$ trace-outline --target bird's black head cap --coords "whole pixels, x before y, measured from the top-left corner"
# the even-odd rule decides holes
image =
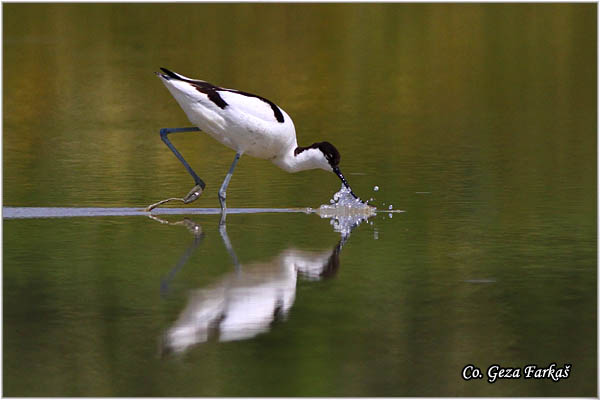
[[[326,141],[322,142],[316,142],[309,146],[305,147],[297,147],[294,152],[295,156],[306,150],[311,149],[317,149],[321,151],[329,163],[332,168],[336,168],[339,164],[341,157],[339,151],[330,143]]]

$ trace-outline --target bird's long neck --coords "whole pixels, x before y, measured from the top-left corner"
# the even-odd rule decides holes
[[[288,150],[278,157],[272,160],[274,164],[286,171],[291,173],[305,170],[318,168],[331,171],[331,169],[320,151],[316,149],[310,149],[299,152],[296,149],[302,149],[295,144],[291,147]]]

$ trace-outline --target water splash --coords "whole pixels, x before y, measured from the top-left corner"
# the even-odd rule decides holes
[[[341,233],[343,237],[349,235],[352,230],[361,223],[376,215],[376,208],[352,196],[350,189],[342,185],[339,191],[334,194],[329,204],[321,205],[315,212],[322,218],[328,218],[335,231]]]
[[[353,214],[374,214],[376,208],[368,204],[368,202],[364,202],[359,198],[355,198],[352,194],[351,190],[344,185],[342,185],[339,191],[334,194],[329,205],[321,205],[319,209],[322,212],[332,213]]]

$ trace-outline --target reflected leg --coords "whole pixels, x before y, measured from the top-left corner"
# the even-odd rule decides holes
[[[222,211],[222,215],[226,212],[226,191],[232,176],[234,170],[242,154],[238,152],[236,154],[232,164],[224,180],[218,193]],[[224,223],[224,218],[222,218],[222,223]]]
[[[160,292],[163,297],[167,294],[171,282],[174,278],[178,271],[185,265],[192,254],[201,243],[204,236],[200,228],[199,234],[194,234],[194,239],[192,243],[185,251],[180,258],[176,264],[167,275],[166,277],[161,280]]]
[[[225,246],[231,258],[235,268],[236,272],[241,272],[241,265],[240,265],[237,257],[230,240],[227,233],[226,228],[226,224],[222,221],[219,225],[219,232],[221,236]]]
[[[179,270],[183,267],[204,238],[204,234],[200,225],[189,218],[185,218],[181,221],[173,222],[152,215],[148,215],[148,217],[162,224],[173,225],[184,225],[194,236],[194,241],[184,252],[176,264],[169,272],[166,277],[161,280],[160,291],[162,297],[166,296],[171,282]]]

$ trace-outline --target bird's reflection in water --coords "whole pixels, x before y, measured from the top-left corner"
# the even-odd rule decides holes
[[[325,251],[306,251],[289,248],[267,261],[240,265],[227,233],[225,224],[220,225],[220,235],[236,269],[209,286],[191,291],[187,305],[172,326],[166,330],[161,340],[161,354],[182,353],[194,345],[214,339],[222,342],[249,339],[259,334],[267,332],[274,321],[285,320],[295,300],[297,279],[319,280],[329,278],[335,275],[340,265],[339,256],[353,229],[368,217],[353,217],[351,221],[346,217],[333,223],[335,230],[341,233],[341,238],[333,248]],[[201,242],[203,237],[202,228],[189,218],[175,223],[149,216],[159,222],[186,226],[194,236],[193,241],[161,284],[161,292],[166,293],[170,282]],[[340,223],[347,227],[340,230]]]

